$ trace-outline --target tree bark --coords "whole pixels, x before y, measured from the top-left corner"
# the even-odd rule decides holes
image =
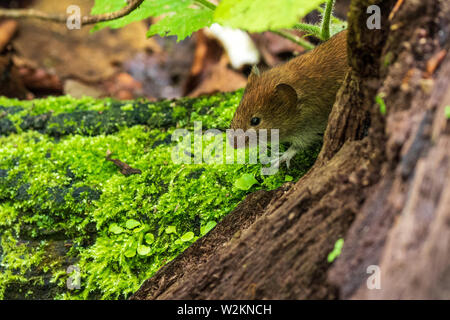
[[[295,184],[285,186],[276,192],[252,194],[211,232],[145,282],[131,299],[294,299],[379,298],[450,298],[450,121],[445,114],[445,107],[450,105],[450,82],[449,29],[450,6],[446,0],[409,1],[353,0],[350,7],[348,45],[351,69],[337,97],[324,138],[323,148],[313,168]],[[381,8],[382,30],[370,30],[366,27],[367,7],[375,4]],[[334,263],[328,263],[327,257],[338,238],[345,238],[343,253]],[[381,271],[380,289],[371,289],[366,285],[371,276],[367,268],[374,265]],[[381,112],[374,99],[377,95],[382,96],[386,107],[386,113]]]

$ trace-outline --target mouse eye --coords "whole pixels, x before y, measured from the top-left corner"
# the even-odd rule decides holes
[[[253,117],[250,122],[252,126],[256,126],[260,123],[261,119],[257,117]]]

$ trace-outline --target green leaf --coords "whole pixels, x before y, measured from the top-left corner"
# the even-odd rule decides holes
[[[253,185],[258,183],[258,182],[252,174],[250,174],[246,173],[248,174],[243,174],[240,178],[235,181],[235,187],[241,190],[249,190]]]
[[[180,11],[192,4],[193,0],[146,0],[135,10],[123,17],[115,20],[99,23],[95,25],[92,31],[96,31],[105,27],[109,27],[114,29],[122,27],[130,23],[146,19],[153,16],[158,16],[169,12]],[[126,0],[96,0],[91,12],[94,15],[114,12],[119,10],[126,6]]]
[[[126,221],[126,228],[129,229],[133,229],[140,225],[140,222],[133,219],[130,219]]]
[[[145,242],[148,244],[152,244],[154,241],[154,235],[152,233],[149,233],[145,234]]]
[[[173,14],[169,14],[159,21],[151,26],[147,34],[148,38],[157,34],[161,36],[168,36],[173,35],[177,36],[177,41],[181,41],[194,32],[209,26],[213,23],[213,11],[205,8],[183,8],[183,10],[174,12]]]
[[[342,248],[344,244],[344,239],[341,238],[336,241],[334,248],[329,254],[327,258],[327,261],[330,263],[334,261],[341,253]]]
[[[176,226],[168,226],[165,230],[165,231],[167,234],[176,233]]]
[[[184,242],[188,242],[192,240],[193,238],[194,240],[194,233],[192,232],[186,232],[186,233],[182,235],[180,239]]]
[[[124,253],[124,254],[127,258],[131,258],[135,256],[136,254],[136,249],[134,248],[128,248]]]
[[[285,177],[285,181],[288,182],[289,182],[293,180],[293,177],[289,175],[286,175]]]
[[[149,254],[151,249],[150,248],[150,247],[143,245],[139,245],[137,249],[137,253],[142,256],[145,256]]]
[[[206,225],[201,227],[200,230],[202,236],[206,234],[210,231],[215,227],[217,223],[214,221],[209,221]]]
[[[162,19],[153,24],[147,34],[149,37],[158,34],[162,36],[173,35],[177,36],[178,41],[182,40],[189,36],[194,32],[204,27],[210,26],[213,22],[213,17],[214,11],[203,6],[196,5],[194,0],[146,0],[138,8],[122,18],[96,24],[92,31],[96,31],[105,27],[116,28],[120,28],[130,23],[146,19],[150,17],[162,16]],[[126,0],[96,0],[95,4],[91,12],[93,14],[100,14],[113,12],[117,11],[126,6]]]
[[[223,25],[247,30],[253,32],[259,32],[293,27],[300,19],[320,5],[325,0],[233,0],[222,0],[219,4],[214,14],[215,21]]]
[[[450,105],[448,106],[446,106],[445,109],[445,115],[447,119],[450,119]]]
[[[133,233],[137,233],[141,231],[145,228],[145,225],[141,225],[141,226],[133,230]]]
[[[116,234],[120,234],[124,232],[124,229],[115,223],[109,226],[109,232]]]
[[[126,6],[127,3],[126,0],[95,0],[95,4],[91,10],[91,14],[94,15],[113,12],[117,11]]]

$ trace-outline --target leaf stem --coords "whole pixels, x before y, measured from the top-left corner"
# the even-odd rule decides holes
[[[304,23],[299,23],[294,26],[295,29],[306,32],[306,33],[311,34],[316,37],[320,39],[322,39],[321,28],[318,26],[310,24]]]
[[[327,41],[330,37],[330,19],[332,11],[334,4],[334,0],[327,0],[325,11],[323,15],[323,18],[321,28],[321,36],[322,40]]]
[[[310,50],[314,48],[315,46],[307,41],[289,32],[284,31],[280,30],[272,30],[271,32],[287,39],[299,45],[308,50]]]

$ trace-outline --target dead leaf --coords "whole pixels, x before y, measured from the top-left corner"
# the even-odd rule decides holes
[[[205,94],[210,94],[218,92],[224,92],[233,91],[246,86],[246,79],[241,73],[228,68],[229,60],[224,50],[220,44],[216,39],[209,37],[202,31],[196,33],[196,47],[194,55],[194,61],[191,68],[191,72],[186,86],[185,93],[191,97],[196,97]]]
[[[5,56],[0,56],[0,94],[12,98],[16,98],[23,99],[32,98],[32,95],[26,89],[23,83],[17,67],[14,65],[14,61],[9,54]]]
[[[115,75],[109,79],[104,82],[104,86],[108,96],[110,96],[120,100],[130,100],[142,95],[142,84],[138,81],[133,78],[129,73],[122,72]]]
[[[17,21],[13,20],[5,20],[1,22],[0,23],[0,52],[2,52],[6,46],[10,41],[14,35],[17,29],[18,25]]]
[[[12,41],[14,46],[22,57],[37,63],[39,67],[52,72],[64,80],[68,78],[77,79],[85,83],[97,83],[109,78],[119,71],[119,66],[127,59],[133,56],[136,52],[155,47],[148,45],[153,41],[146,38],[147,27],[144,22],[133,23],[121,29],[113,30],[107,28],[94,33],[90,33],[91,26],[84,27],[80,30],[70,30],[64,25],[31,19],[19,21],[20,34]],[[73,4],[73,0],[46,1],[42,0],[36,0],[30,8],[36,9],[50,13],[60,13],[65,12],[68,6]],[[81,7],[81,12],[89,12],[93,4],[92,0],[77,1],[77,5]]]
[[[434,56],[427,61],[426,71],[425,78],[429,78],[432,77],[432,76],[441,63],[445,57],[447,53],[448,52],[444,49],[435,54]]]

